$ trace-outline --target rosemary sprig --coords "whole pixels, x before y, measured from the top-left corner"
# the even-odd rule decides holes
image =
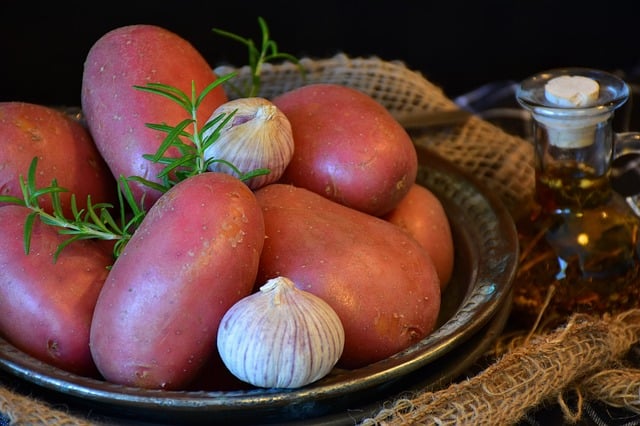
[[[255,97],[260,93],[262,68],[265,63],[277,60],[284,60],[289,61],[296,65],[304,79],[305,75],[305,70],[298,59],[293,55],[279,51],[277,43],[270,39],[269,29],[266,22],[262,17],[258,17],[258,22],[261,30],[262,38],[260,45],[260,49],[256,48],[256,43],[252,40],[227,31],[215,28],[213,30],[215,33],[239,42],[248,48],[249,62],[249,66],[251,70],[251,78],[245,87],[241,88],[231,83],[228,84],[236,94],[241,97]]]
[[[222,162],[229,166],[242,181],[247,180],[253,177],[269,173],[269,169],[257,169],[244,173],[226,159],[212,158],[206,158],[205,153],[207,148],[218,140],[222,129],[235,113],[226,114],[222,113],[212,118],[201,126],[197,117],[197,111],[206,96],[215,88],[234,77],[237,73],[231,73],[218,78],[197,95],[194,82],[192,82],[191,97],[175,87],[159,83],[148,83],[144,86],[134,86],[136,89],[168,98],[182,107],[191,116],[174,126],[163,123],[145,123],[148,128],[167,134],[155,154],[143,154],[144,159],[166,165],[158,176],[162,183],[150,181],[139,176],[130,176],[128,180],[133,180],[164,193],[178,183],[192,176],[207,172],[209,165],[215,162]],[[179,152],[178,156],[165,155],[171,147],[175,147]]]
[[[126,179],[120,177],[118,194],[120,206],[124,207],[126,202],[129,209],[129,215],[122,207],[117,221],[109,211],[115,207],[109,203],[101,203],[93,204],[90,195],[87,196],[87,205],[85,209],[78,209],[75,194],[71,194],[70,203],[72,218],[66,217],[61,204],[60,194],[69,191],[58,185],[57,180],[53,179],[50,186],[43,188],[36,188],[36,173],[38,157],[34,157],[29,167],[27,180],[19,176],[22,198],[11,196],[0,196],[0,201],[25,206],[31,210],[24,223],[24,242],[25,254],[29,254],[34,223],[37,217],[45,224],[57,227],[60,234],[70,236],[58,246],[53,256],[56,262],[62,250],[74,241],[85,239],[116,240],[113,250],[113,255],[117,258],[146,214],[137,204]],[[52,213],[47,212],[40,204],[39,198],[43,196],[50,196],[52,203]]]

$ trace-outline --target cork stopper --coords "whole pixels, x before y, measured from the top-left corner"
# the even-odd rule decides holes
[[[594,105],[598,99],[600,90],[598,82],[588,77],[564,75],[552,79],[547,82],[545,86],[545,96],[548,101],[555,105],[563,107],[589,107]]]
[[[599,97],[600,87],[596,80],[582,76],[563,75],[552,79],[546,83],[544,92],[546,100],[555,106],[566,108],[587,108],[595,105]],[[547,127],[550,143],[555,146],[563,148],[581,148],[591,145],[594,141],[595,126],[602,121],[602,117],[588,117],[577,116],[576,118],[570,117],[557,118],[553,117],[538,117],[539,121]]]

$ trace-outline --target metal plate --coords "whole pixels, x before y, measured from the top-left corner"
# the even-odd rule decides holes
[[[420,387],[435,387],[475,361],[481,354],[473,348],[482,343],[476,335],[490,324],[495,335],[495,316],[509,300],[510,289],[517,269],[518,245],[515,226],[506,208],[474,180],[458,170],[455,166],[430,151],[418,147],[420,167],[417,181],[434,192],[444,205],[452,227],[456,252],[454,274],[443,296],[438,328],[419,343],[389,358],[359,369],[336,371],[318,382],[302,388],[290,390],[270,389],[255,389],[232,391],[161,391],[126,387],[71,374],[37,361],[0,338],[0,367],[10,376],[40,388],[49,394],[93,412],[148,423],[190,425],[223,423],[244,424],[279,424],[305,420],[305,424],[331,416],[341,419],[348,410],[382,400],[415,381],[415,377],[431,365],[444,362],[455,349],[469,351],[469,357],[458,352],[455,365],[448,364],[450,374],[445,370],[438,374],[426,375]]]

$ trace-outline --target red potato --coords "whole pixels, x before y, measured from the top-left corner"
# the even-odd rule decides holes
[[[217,329],[224,314],[234,303],[251,293],[256,277],[259,259],[265,236],[262,212],[252,191],[240,180],[227,174],[210,172],[188,178],[170,189],[153,206],[114,264],[97,302],[91,329],[91,350],[97,366],[107,381],[145,388],[184,389],[195,377],[216,348]]]
[[[454,263],[454,246],[452,233],[449,221],[443,206],[438,198],[427,188],[415,183],[407,194],[394,210],[387,214],[383,218],[405,230],[421,244],[431,256],[439,276],[441,284],[441,290],[445,289],[452,275]]]
[[[108,273],[108,267],[113,260],[95,241],[83,240],[74,242],[64,248],[55,262],[53,256],[56,249],[67,237],[62,237],[56,228],[43,224],[37,219],[34,224],[29,255],[25,254],[23,240],[25,219],[32,211],[24,206],[8,205],[0,208],[0,265],[0,334],[17,348],[44,362],[73,373],[85,376],[99,377],[89,349],[90,326],[96,300]]]
[[[19,180],[21,175],[26,181],[30,165],[34,157],[38,158],[36,184],[39,189],[51,185],[53,179],[57,180],[59,186],[66,188],[68,192],[59,193],[65,215],[70,215],[70,196],[74,193],[79,208],[85,208],[87,196],[91,195],[92,203],[107,202],[115,202],[116,183],[95,145],[88,131],[76,120],[58,110],[40,105],[21,102],[1,102],[0,107],[0,194],[23,198]],[[41,206],[51,214],[52,209],[50,196],[41,198]]]
[[[142,158],[144,154],[154,154],[167,134],[146,127],[147,123],[165,123],[173,127],[191,116],[180,105],[167,98],[135,89],[134,85],[143,86],[151,82],[174,86],[190,96],[193,81],[198,94],[217,78],[208,63],[190,43],[176,34],[155,25],[131,25],[113,29],[96,41],[89,51],[84,64],[81,94],[82,107],[93,138],[115,177],[139,176],[152,181],[160,181],[157,177],[164,166]],[[202,126],[217,107],[226,101],[228,96],[219,85],[207,96],[198,109],[198,120]],[[147,208],[160,196],[159,192],[139,183],[131,182],[132,190],[138,200],[146,193],[145,204]],[[177,151],[173,148],[166,153],[177,156]]]
[[[283,111],[291,123],[294,140],[294,154],[280,181],[309,189],[339,203],[375,216],[386,214],[398,204],[415,181],[417,170],[417,154],[411,139],[405,130],[383,106],[364,93],[345,86],[334,84],[310,84],[283,94],[273,99],[273,103]]]
[[[345,332],[345,348],[337,366],[344,368],[357,368],[383,359],[408,347],[428,335],[435,326],[440,308],[440,284],[434,264],[425,249],[398,227],[384,220],[334,202],[306,189],[284,184],[271,184],[256,191],[256,196],[262,207],[265,222],[266,238],[260,261],[258,283],[279,276],[287,276],[300,287],[324,299],[336,312],[342,321]]]

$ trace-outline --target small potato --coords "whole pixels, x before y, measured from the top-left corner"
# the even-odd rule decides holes
[[[415,181],[417,172],[417,155],[413,142],[405,130],[383,106],[366,94],[349,87],[335,84],[311,84],[287,92],[273,99],[273,103],[285,113],[291,124],[294,140],[294,154],[280,181],[311,190],[341,204],[375,216],[386,214],[399,203]]]
[[[266,238],[260,261],[258,281],[262,283],[279,275],[288,277],[301,288],[322,298],[336,311],[344,327],[345,335],[344,351],[336,366],[344,368],[357,368],[381,360],[406,348],[425,337],[434,329],[440,308],[440,283],[433,261],[422,246],[398,227],[384,220],[342,205],[306,189],[284,184],[271,184],[257,190],[256,195],[262,207],[265,222]]]
[[[161,196],[150,210],[114,264],[97,301],[92,323],[90,341],[92,355],[101,373],[110,382],[138,387],[160,389],[185,389],[216,350],[216,337],[220,321],[229,308],[252,291],[265,236],[262,212],[253,193],[241,180],[225,173],[208,172],[183,180]]]
[[[96,301],[106,278],[112,259],[96,241],[84,240],[76,241],[64,248],[55,262],[53,254],[66,237],[61,236],[56,228],[43,224],[37,219],[34,224],[29,255],[25,253],[23,241],[25,219],[31,210],[23,206],[9,205],[0,207],[0,317],[0,335],[19,349],[44,362],[78,375],[99,377],[89,349],[89,339],[90,325]]]
[[[135,89],[133,85],[144,86],[148,83],[160,83],[178,88],[190,98],[193,81],[198,94],[217,78],[212,69],[199,52],[187,40],[164,28],[153,25],[134,24],[113,29],[96,41],[90,49],[84,64],[81,92],[81,102],[88,126],[99,150],[116,178],[120,176],[139,176],[152,181],[160,181],[157,177],[164,165],[143,158],[143,154],[155,154],[167,134],[146,127],[147,123],[165,123],[173,127],[192,116],[179,105],[165,97]],[[222,87],[218,85],[200,105],[197,113],[200,124],[205,123],[215,109],[228,99]],[[133,193],[140,201],[145,193],[145,208],[150,207],[161,193],[137,182],[131,182]],[[171,148],[167,155],[178,155],[177,150]],[[193,129],[189,126],[188,131],[192,133]]]
[[[86,207],[87,196],[91,195],[92,203],[116,201],[116,182],[96,147],[87,129],[76,120],[58,110],[40,105],[21,102],[2,102],[0,106],[0,194],[23,198],[19,180],[21,175],[26,181],[30,165],[34,157],[38,158],[36,181],[38,189],[51,185],[53,179],[57,180],[58,185],[69,190],[59,194],[65,215],[70,215],[70,196],[75,193],[79,209]],[[48,212],[52,211],[50,196],[41,197],[41,206]]]
[[[385,219],[403,229],[413,237],[425,248],[432,258],[439,276],[442,290],[446,287],[452,275],[454,263],[454,246],[451,228],[447,215],[439,199],[427,188],[418,184],[414,184],[408,193],[393,211],[384,216]]]

